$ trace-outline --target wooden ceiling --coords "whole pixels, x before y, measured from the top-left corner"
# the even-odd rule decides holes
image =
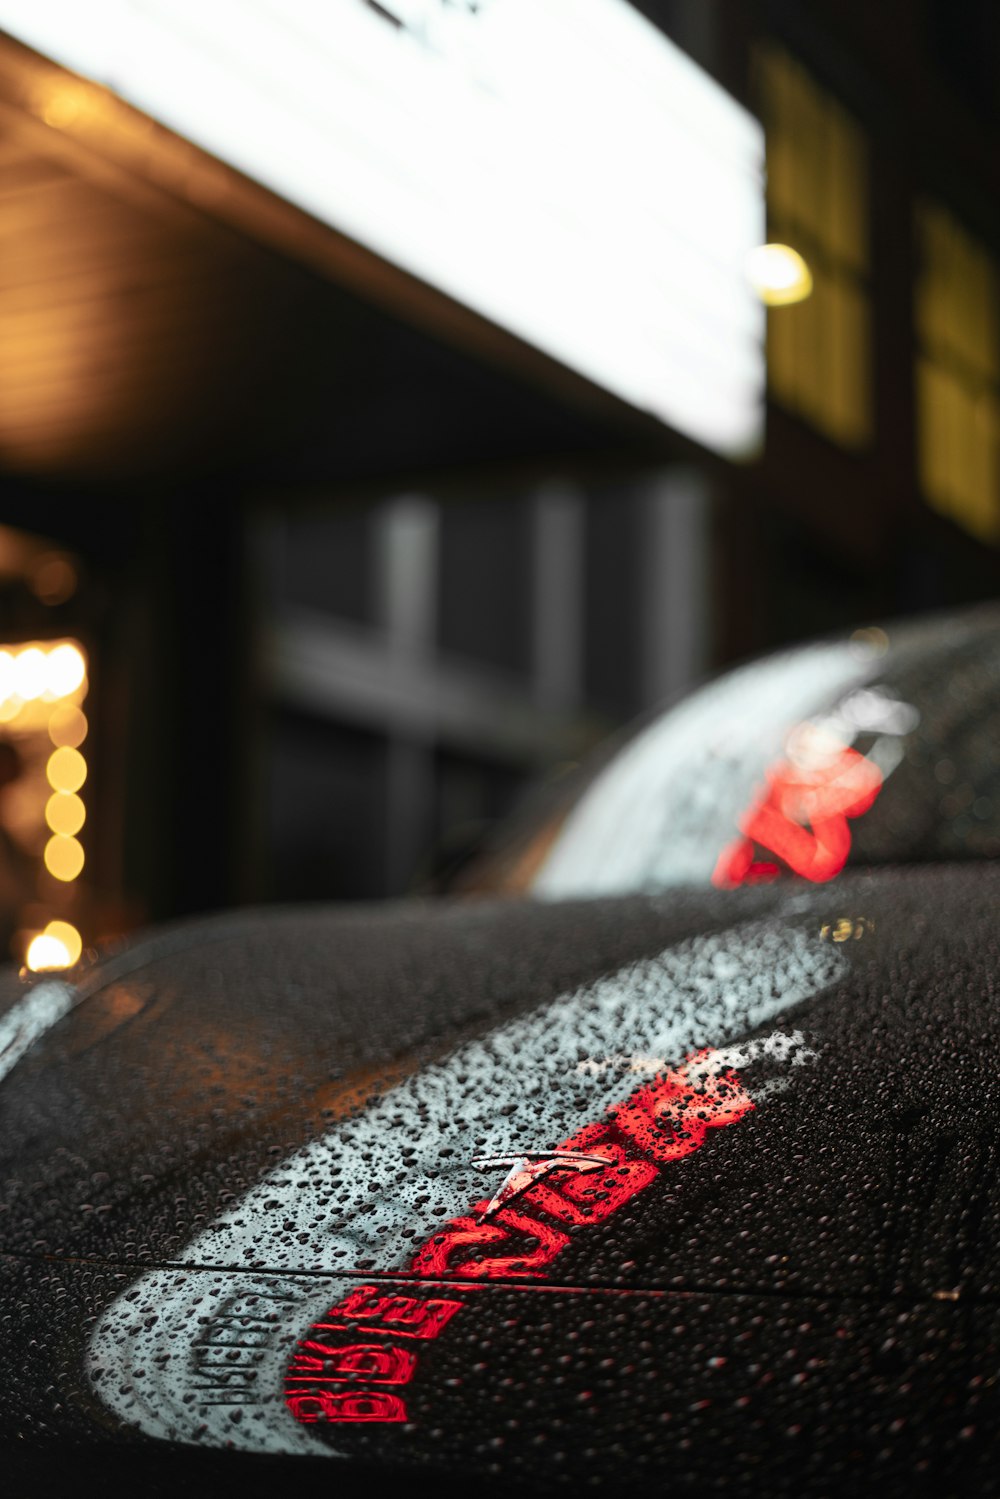
[[[119,100],[0,35],[0,473],[36,480],[133,486],[193,475],[238,474],[266,482],[329,482],[482,462],[662,442],[662,429],[444,297],[405,276],[133,111]]]
[[[225,416],[220,389],[232,400],[249,372],[237,357],[248,309],[264,293],[270,267],[256,246],[208,220],[194,224],[126,202],[9,135],[0,144],[0,462],[7,470],[42,475],[107,476],[171,466],[197,450]]]

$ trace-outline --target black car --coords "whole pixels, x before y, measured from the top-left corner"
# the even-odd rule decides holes
[[[689,755],[674,754],[670,803],[650,804],[645,874],[602,894],[553,888],[557,860],[624,758],[671,721],[646,728],[595,776],[536,864],[535,899],[410,901],[393,907],[246,912],[165,929],[70,976],[28,985],[12,976],[0,1020],[1,1275],[0,1434],[9,1473],[171,1491],[273,1492],[277,1485],[336,1484],[336,1491],[537,1491],[989,1494],[997,1484],[1000,1044],[997,953],[1000,616],[988,611],[846,642],[855,676],[820,671],[826,647],[806,649],[801,692],[774,685],[794,660],[744,670],[735,714],[730,684],[706,689],[729,733],[697,747],[698,696],[679,708]],[[678,881],[658,840],[675,836],[685,853]]]
[[[986,606],[804,645],[734,670],[641,724],[540,798],[540,805],[503,832],[488,855],[460,874],[457,885],[560,899],[702,884],[725,888],[792,875],[817,883],[833,879],[846,867],[997,857],[1000,852],[1000,609]]]

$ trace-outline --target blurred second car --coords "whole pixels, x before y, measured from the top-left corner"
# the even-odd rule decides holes
[[[723,888],[793,875],[814,882],[829,881],[847,867],[996,857],[1000,852],[1000,610],[991,605],[960,613],[877,627],[793,649],[733,671],[647,721],[552,792],[539,810],[506,829],[489,856],[466,872],[461,882],[468,888],[505,890],[556,899],[712,883]]]

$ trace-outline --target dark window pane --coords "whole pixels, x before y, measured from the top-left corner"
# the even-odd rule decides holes
[[[375,609],[372,566],[371,513],[365,510],[343,509],[333,514],[309,513],[287,516],[277,531],[284,530],[280,556],[277,560],[279,604],[306,607],[359,623],[372,623]]]
[[[423,884],[445,889],[482,853],[496,824],[510,813],[525,786],[525,773],[506,764],[442,750],[435,756],[435,847],[426,869],[421,871]]]
[[[523,498],[507,498],[442,507],[439,588],[439,640],[442,652],[525,674],[530,670],[531,609],[531,539],[529,506]]]
[[[268,780],[267,858],[271,898],[285,900],[372,898],[384,894],[384,823],[385,741],[378,735],[342,725],[335,725],[283,711],[273,719]]]
[[[625,490],[602,489],[593,495],[587,506],[585,605],[586,632],[585,653],[585,694],[589,705],[613,717],[628,718],[641,707],[640,664],[640,516],[634,497]]]

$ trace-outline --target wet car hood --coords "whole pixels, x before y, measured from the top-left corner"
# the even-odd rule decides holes
[[[0,1021],[0,1234],[9,1322],[2,1357],[2,1430],[35,1441],[174,1443],[307,1457],[320,1454],[548,1482],[557,1471],[610,1484],[643,1469],[695,1485],[727,1473],[742,1452],[770,1482],[824,1483],[887,1450],[887,1476],[976,1470],[990,1453],[971,1438],[995,1403],[1000,1025],[995,996],[998,869],[985,864],[846,874],[831,888],[788,886],[556,904],[412,904],[389,910],[265,912],[204,921],[158,935],[65,985],[53,980],[10,995]],[[793,1427],[826,1433],[807,1459]]]

